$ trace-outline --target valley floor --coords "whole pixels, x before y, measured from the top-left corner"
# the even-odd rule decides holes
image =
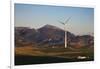
[[[26,47],[16,47],[15,50],[15,65],[22,65],[37,64],[41,64],[56,63],[68,62],[72,62],[87,61],[93,61],[94,59],[94,49],[92,48],[82,48],[78,49],[70,48],[40,48],[28,46]],[[80,57],[82,58],[79,58]]]

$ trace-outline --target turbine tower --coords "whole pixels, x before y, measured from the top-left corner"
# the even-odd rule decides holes
[[[70,19],[72,17],[70,17],[64,22],[59,21],[59,24],[60,22],[63,26],[64,25],[65,37],[65,48],[69,47],[67,45],[67,34],[66,25]]]

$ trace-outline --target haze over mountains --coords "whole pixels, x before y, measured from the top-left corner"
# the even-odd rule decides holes
[[[38,29],[37,29],[26,27],[15,27],[15,44],[16,42],[15,46],[18,47],[16,46],[21,46],[23,44],[33,44],[37,46],[41,46],[39,45],[45,46],[49,46],[47,47],[53,46],[57,46],[55,47],[60,46],[64,46],[64,30],[61,29],[55,26],[50,25],[46,25],[42,27]],[[72,33],[68,31],[67,32],[67,37],[68,45],[73,47],[77,47],[90,46],[90,47],[93,46],[94,42],[94,37],[90,35],[84,35],[78,36],[80,35],[75,35]]]

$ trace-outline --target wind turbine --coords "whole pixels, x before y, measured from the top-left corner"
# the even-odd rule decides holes
[[[67,34],[66,25],[70,19],[72,17],[70,17],[64,22],[59,21],[59,24],[60,22],[63,26],[64,25],[65,37],[65,48],[69,47],[67,45]]]

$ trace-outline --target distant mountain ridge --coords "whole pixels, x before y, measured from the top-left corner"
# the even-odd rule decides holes
[[[52,45],[50,46],[55,45],[60,45],[58,44],[64,45],[64,30],[61,29],[55,26],[51,25],[48,25],[48,24],[38,29],[36,29],[25,27],[15,27],[15,44],[19,43],[23,43],[21,42],[26,43],[34,43],[38,45],[42,44],[43,45],[50,45],[48,46]],[[82,45],[82,43],[86,43],[88,45],[92,45],[93,43],[93,37],[89,35],[85,36],[87,35],[79,36],[77,36],[72,33],[68,31],[67,32],[67,37],[68,45],[74,46],[81,43]]]

